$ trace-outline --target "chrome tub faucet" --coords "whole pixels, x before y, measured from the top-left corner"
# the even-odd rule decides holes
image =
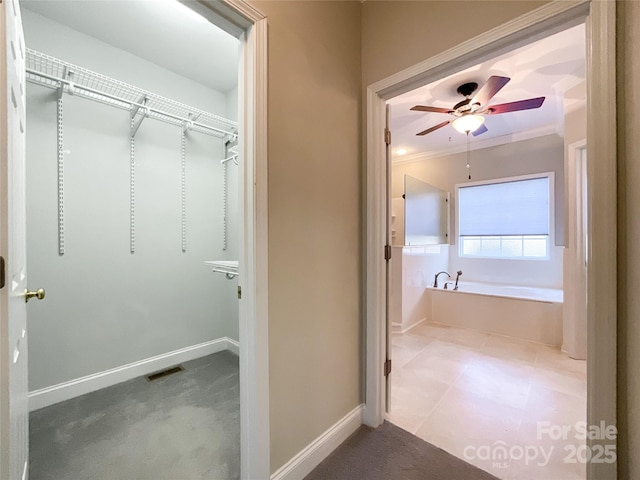
[[[433,288],[438,288],[438,279],[439,275],[443,274],[443,273],[447,275],[449,279],[451,276],[448,272],[444,271],[443,271],[436,273],[434,280]]]

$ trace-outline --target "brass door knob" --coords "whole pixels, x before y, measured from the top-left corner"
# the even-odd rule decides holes
[[[25,290],[25,302],[28,302],[31,298],[35,297],[39,300],[41,300],[45,298],[45,290],[41,288],[39,290],[33,291]]]

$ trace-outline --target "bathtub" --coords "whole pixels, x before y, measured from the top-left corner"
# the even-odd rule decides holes
[[[452,326],[477,330],[560,347],[562,343],[562,311],[563,291],[558,289],[538,288],[523,286],[500,285],[466,282],[460,282],[458,291],[431,288],[427,289],[431,302],[431,321]]]

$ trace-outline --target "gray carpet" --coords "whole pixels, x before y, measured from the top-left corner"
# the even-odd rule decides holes
[[[498,480],[493,476],[387,422],[386,422],[377,429],[362,427],[310,473],[304,480]]]
[[[226,480],[240,478],[240,430],[238,357],[228,352],[222,352],[183,364],[186,370],[151,382],[142,377],[33,412],[30,416],[30,480]]]

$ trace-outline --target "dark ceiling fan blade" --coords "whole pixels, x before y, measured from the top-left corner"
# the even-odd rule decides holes
[[[442,113],[449,114],[453,112],[451,109],[449,109],[437,107],[427,106],[417,105],[413,107],[409,110],[416,111],[422,111],[427,112]]]
[[[416,134],[418,136],[422,136],[432,132],[441,128],[449,124],[451,122],[449,121],[445,121],[435,126],[423,131]]]
[[[534,109],[539,108],[543,103],[546,97],[537,97],[513,102],[496,105],[491,106],[486,109],[484,113],[491,114],[498,114],[511,112],[523,110]]]
[[[477,136],[482,134],[488,131],[487,127],[483,124],[477,129],[473,132],[472,133],[473,136]]]
[[[478,92],[472,99],[471,104],[481,104],[479,105],[484,106],[510,81],[510,77],[495,76],[491,76]]]

